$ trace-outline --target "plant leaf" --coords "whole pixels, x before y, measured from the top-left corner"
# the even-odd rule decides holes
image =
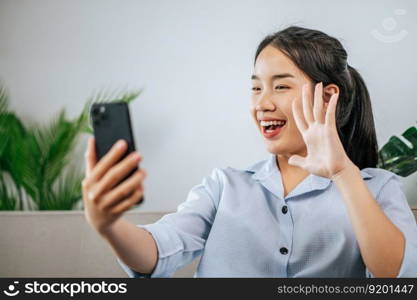
[[[15,210],[18,201],[17,200],[17,196],[10,191],[6,184],[4,176],[1,172],[0,174],[0,210]]]
[[[379,158],[378,167],[388,170],[398,175],[405,177],[417,171],[417,127],[410,127],[401,135],[411,143],[412,147],[410,147],[400,139],[395,136],[390,137],[389,141],[380,149],[379,154]]]
[[[30,195],[32,197],[36,197],[36,176],[33,176],[34,162],[34,158],[37,154],[36,147],[34,148],[33,141],[27,132],[21,121],[12,113],[8,112],[1,114],[2,123],[1,124],[0,131],[3,138],[3,150],[0,154],[0,170],[8,173],[12,178],[17,190],[20,190],[22,186]]]
[[[65,110],[62,110],[58,116],[47,126],[34,128],[32,131],[40,150],[38,180],[37,185],[39,192],[39,196],[35,199],[39,207],[42,207],[41,201],[47,201],[49,192],[55,181],[60,175],[68,164],[69,163],[71,154],[76,144],[77,138],[81,131],[80,122],[83,122],[80,118],[72,122],[67,120],[65,114]]]
[[[72,210],[75,205],[82,199],[81,190],[81,182],[84,175],[72,166],[65,174],[61,174],[59,178],[55,183],[53,189],[47,193],[45,200],[41,202],[40,210]]]

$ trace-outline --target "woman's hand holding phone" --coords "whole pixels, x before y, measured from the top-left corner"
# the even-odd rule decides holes
[[[85,154],[86,168],[86,175],[82,182],[82,192],[86,218],[89,224],[100,234],[104,234],[119,217],[126,211],[133,207],[144,194],[144,190],[143,181],[147,174],[145,170],[141,168],[125,180],[120,182],[124,178],[134,169],[137,167],[142,158],[137,151],[131,153],[119,162],[120,159],[127,150],[127,144],[123,139],[114,144],[110,151],[98,161],[96,157],[95,142],[94,138],[90,138],[88,142],[88,147]]]

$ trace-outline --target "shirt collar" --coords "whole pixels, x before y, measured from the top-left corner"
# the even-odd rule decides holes
[[[275,154],[270,154],[269,158],[256,163],[244,169],[247,172],[252,173],[252,178],[260,183],[273,193],[279,197],[283,197],[283,190],[281,174],[276,163],[276,158]],[[329,186],[332,180],[328,178],[310,174],[293,190],[285,197],[288,198],[292,197],[315,190],[324,190]],[[373,177],[372,175],[361,169],[360,173],[363,179],[368,179]]]

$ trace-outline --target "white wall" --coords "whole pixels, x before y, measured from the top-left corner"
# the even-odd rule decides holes
[[[250,78],[256,47],[265,35],[292,24],[315,28],[341,39],[349,54],[349,63],[360,71],[367,83],[372,97],[378,137],[381,147],[391,135],[400,134],[417,120],[417,103],[414,91],[417,75],[415,56],[417,41],[417,1],[276,1],[151,1],[79,0],[75,1],[39,0],[0,0],[0,78],[9,89],[13,108],[28,121],[45,122],[65,106],[72,117],[79,113],[86,99],[99,89],[145,88],[143,95],[131,106],[137,145],[144,157],[143,166],[149,174],[145,184],[147,201],[139,209],[145,211],[173,210],[184,200],[190,188],[201,181],[213,168],[230,166],[242,168],[267,156],[262,139],[251,120],[249,112]],[[402,40],[392,43],[387,43],[372,37],[373,28],[391,35],[406,29],[408,33]],[[417,206],[416,186],[417,178],[415,173],[404,181],[409,202]],[[395,15],[395,9],[404,9],[405,15]],[[385,26],[391,26],[392,32],[384,30],[382,23],[385,19]],[[80,166],[82,162],[83,144],[80,148]],[[397,28],[392,28],[393,22],[391,16],[397,23]]]

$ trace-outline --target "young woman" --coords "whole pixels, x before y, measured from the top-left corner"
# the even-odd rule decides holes
[[[201,259],[194,277],[417,277],[417,225],[406,200],[398,175],[376,167],[378,149],[369,94],[363,80],[357,71],[348,64],[346,51],[338,40],[319,31],[296,27],[289,27],[266,37],[260,44],[256,52],[252,85],[251,113],[257,127],[264,138],[270,157],[243,170],[231,168],[217,168],[198,185],[194,186],[176,212],[166,215],[153,224],[135,225],[119,217],[143,195],[143,183],[146,173],[143,169],[119,186],[115,184],[139,163],[141,156],[136,153],[115,164],[127,148],[122,140],[98,163],[95,157],[94,140],[90,139],[86,155],[86,177],[83,182],[83,196],[87,220],[112,247],[121,265],[131,277],[167,277],[200,255]]]

